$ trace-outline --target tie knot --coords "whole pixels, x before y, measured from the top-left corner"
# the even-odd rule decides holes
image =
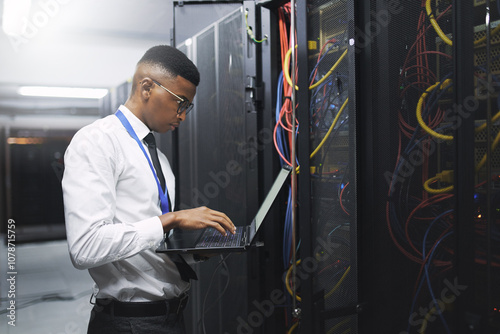
[[[147,144],[149,148],[150,147],[155,148],[156,147],[156,143],[155,138],[152,132],[150,132],[145,138],[144,136],[144,140]]]

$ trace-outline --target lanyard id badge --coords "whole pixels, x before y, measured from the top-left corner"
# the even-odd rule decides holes
[[[165,192],[162,190],[160,182],[157,176],[156,172],[150,159],[141,141],[133,129],[131,125],[127,119],[119,109],[114,115],[118,118],[129,134],[137,143],[141,149],[148,162],[157,184],[159,194],[162,213],[163,214],[170,212],[168,197],[168,191],[165,185]]]

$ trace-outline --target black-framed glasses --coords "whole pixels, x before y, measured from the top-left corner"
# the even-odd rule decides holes
[[[177,95],[165,87],[155,80],[151,79],[153,82],[178,99],[177,104],[178,102],[177,114],[179,115],[185,112],[186,116],[193,108],[195,104],[188,102],[190,101],[185,98],[183,98]]]

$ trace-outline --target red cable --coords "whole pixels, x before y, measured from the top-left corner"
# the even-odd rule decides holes
[[[345,208],[342,202],[342,198],[344,190],[346,189],[349,184],[349,182],[347,182],[347,183],[343,188],[340,194],[340,205],[343,211],[349,216],[350,216],[350,214]]]

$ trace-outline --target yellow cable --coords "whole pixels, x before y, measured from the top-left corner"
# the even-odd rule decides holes
[[[436,32],[443,41],[447,44],[451,46],[452,42],[441,29],[434,16],[432,12],[431,4],[431,0],[426,0],[426,10],[427,14],[429,17],[430,21]]]
[[[442,171],[444,172],[440,173],[424,182],[423,186],[425,190],[429,193],[434,194],[438,194],[450,192],[454,189],[453,185],[443,188],[437,189],[429,187],[434,181],[441,180],[446,177],[445,183],[453,183],[453,179],[450,179],[449,174],[443,174],[447,171]],[[485,153],[480,162],[476,165],[475,170],[477,172],[483,167],[486,162],[488,158],[488,153]],[[493,152],[497,147],[500,142],[500,131],[496,136],[492,144],[491,151]],[[476,133],[483,131],[486,127],[488,123],[484,123],[474,129]],[[500,117],[500,111],[492,118],[492,122],[497,121]]]
[[[251,28],[248,24],[248,11],[245,11],[245,21],[247,33],[250,38],[255,42],[257,43],[261,43],[267,40],[267,35],[261,40],[257,40]]]
[[[481,38],[477,40],[474,41],[474,46],[477,46],[486,41],[486,35]],[[490,34],[490,36],[492,36],[496,34],[500,31],[500,24],[492,30]]]
[[[452,191],[454,188],[454,186],[452,185],[444,188],[436,189],[430,187],[430,184],[435,181],[440,180],[440,177],[438,176],[434,176],[436,177],[433,177],[424,182],[423,186],[426,191],[431,194],[440,194]]]
[[[329,297],[338,289],[345,279],[350,270],[350,265],[346,270],[337,284],[325,295],[325,299]],[[291,265],[287,272],[287,274],[285,280],[285,284],[288,292],[293,296],[293,292],[290,286],[290,281],[289,283],[291,273],[293,268]],[[301,297],[297,295],[296,296],[297,301],[301,301]],[[297,260],[296,265],[298,265],[301,263],[301,259]]]
[[[324,137],[320,143],[316,148],[310,155],[310,159],[312,159],[319,151],[326,141],[333,130],[341,115],[348,103],[348,98],[347,98],[339,110],[327,133],[326,133]],[[298,174],[300,170],[300,166],[297,166],[296,171]]]
[[[311,153],[310,158],[314,157],[324,144],[326,140],[329,136],[334,128],[341,114],[347,105],[348,100],[347,98],[337,114],[334,120],[327,133],[316,149]],[[309,89],[313,89],[320,85],[338,66],[343,59],[344,59],[347,54],[347,48],[336,62],[322,79],[317,82],[309,87]],[[290,48],[286,54],[284,62],[284,67],[283,69],[285,77],[289,85],[291,86],[293,85],[288,71],[289,67],[289,61],[292,49]],[[296,173],[299,173],[300,167],[301,166],[297,166]],[[295,90],[299,89],[297,85],[295,85]],[[294,47],[297,48],[297,45]]]
[[[436,189],[430,187],[430,184],[437,180],[441,180],[442,176],[438,173],[436,176],[431,178],[424,182],[423,186],[425,190],[429,193],[434,194],[439,194],[453,191],[454,188],[453,185],[444,188]],[[475,170],[477,172],[482,168],[488,159],[488,153],[485,153],[480,162],[476,165]],[[492,144],[491,149],[492,153],[495,150],[500,142],[500,131],[496,136]],[[448,179],[447,183],[451,183]],[[494,116],[497,117],[500,113]]]
[[[292,48],[290,48],[286,54],[285,57],[283,69],[284,74],[287,81],[290,86],[293,86],[291,78],[290,79],[289,69],[290,55],[291,57]],[[297,90],[299,89],[297,85],[295,85],[295,90]],[[297,48],[297,45],[295,45],[295,48]]]
[[[421,127],[425,131],[432,136],[444,140],[453,140],[453,135],[444,135],[436,132],[427,126],[424,121],[422,117],[422,109],[424,101],[428,94],[437,86],[441,85],[441,89],[447,86],[451,83],[451,79],[446,79],[442,84],[438,82],[431,86],[427,88],[425,92],[420,97],[418,102],[416,112],[417,120]]]
[[[309,91],[317,87],[322,83],[330,76],[347,54],[347,48],[344,52],[326,74],[326,75],[322,77],[319,81],[309,87]],[[289,85],[292,86],[292,82],[288,69],[289,69],[290,55],[291,57],[292,48],[290,48],[286,54],[285,56],[284,65],[284,69],[283,67],[285,77]],[[297,85],[295,85],[295,90],[299,89]],[[295,47],[297,48],[297,44]]]
[[[288,269],[285,281],[285,284],[288,292],[293,296],[293,292],[290,286],[289,280],[293,267],[293,265]],[[296,297],[297,301],[301,301],[301,297],[296,294]],[[296,265],[300,264],[301,260],[299,260],[301,259],[297,260]]]
[[[431,2],[431,0],[427,0],[426,3],[426,10],[427,14],[429,17],[431,24],[434,28],[436,32],[446,44],[452,46],[453,44],[452,40],[446,36],[447,35],[443,32],[432,13]],[[485,36],[479,39],[474,41],[474,46],[477,46],[486,41],[486,34]],[[497,34],[500,30],[500,25],[496,26],[491,32],[491,36]]]
[[[310,155],[310,158],[313,158],[318,152],[324,144],[329,136],[333,130],[340,116],[347,105],[348,101],[348,99],[347,97],[345,101],[339,110],[337,114],[328,131],[320,143],[316,148]]]
[[[475,169],[477,173],[482,167],[483,167],[487,160],[487,157],[488,153],[485,153],[485,154],[481,160],[478,164]],[[491,148],[492,152],[495,150],[498,145],[500,141],[500,131],[496,136],[492,144]]]
[[[347,54],[347,48],[344,52],[326,74],[326,75],[322,77],[319,81],[310,86],[309,85],[309,90],[311,90],[317,87],[326,80],[326,78],[330,76],[335,69],[337,68],[340,63],[345,57]]]
[[[478,133],[484,130],[487,126],[487,122],[486,122],[475,128],[475,132]],[[500,110],[498,113],[493,116],[492,121],[493,122],[494,122],[500,118]]]
[[[337,290],[344,280],[349,272],[351,267],[349,266],[337,284],[325,295],[325,299],[329,297]]]
[[[330,329],[328,330],[327,334],[333,334],[338,328],[347,323],[351,320],[349,319],[350,318],[346,319],[338,323]]]
[[[296,323],[292,325],[292,327],[288,330],[287,334],[291,334],[299,324],[299,322],[296,322]]]

